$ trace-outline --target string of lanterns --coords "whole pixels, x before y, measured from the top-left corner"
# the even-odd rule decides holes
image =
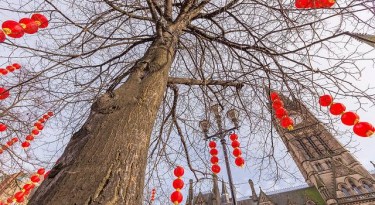
[[[284,107],[284,104],[277,92],[271,92],[270,95],[271,100],[275,115],[278,120],[279,118],[280,124],[281,126],[289,130],[293,130],[294,123],[292,119],[289,116],[287,111]]]
[[[229,138],[232,142],[231,145],[233,149],[233,151],[232,153],[235,158],[235,164],[239,167],[243,167],[245,163],[245,161],[242,157],[242,152],[240,148],[240,142],[238,140],[238,135],[236,133],[232,133]]]
[[[47,120],[54,115],[52,111],[49,111],[41,117],[38,121],[34,123],[34,127],[29,135],[26,136],[26,140],[23,142],[22,142],[21,146],[26,149],[27,148],[30,146],[30,142],[34,140],[35,137],[33,137],[37,135],[41,132],[40,131],[44,129],[44,122],[45,124]]]
[[[38,186],[40,181],[43,180],[40,178],[44,177],[42,178],[44,179],[48,177],[49,172],[46,172],[44,168],[39,168],[36,173],[32,175],[29,179],[29,180],[30,181],[23,185],[22,189],[14,194],[14,195],[8,198],[6,202],[4,202],[0,201],[0,205],[9,205],[15,203],[20,203],[24,202],[26,196],[27,197],[29,195],[32,190]]]
[[[180,166],[177,166],[174,170],[174,174],[177,178],[173,181],[173,186],[175,189],[175,191],[171,194],[170,198],[173,204],[176,205],[180,204],[182,202],[183,198],[183,196],[180,190],[184,187],[184,183],[182,179],[181,179],[184,174],[184,168]]]
[[[156,190],[157,189],[153,188],[151,194],[151,201],[150,199],[151,203],[150,204],[152,205],[155,200]]]
[[[10,72],[14,72],[15,70],[19,70],[21,67],[21,65],[17,63],[14,63],[14,64],[6,66],[5,70],[4,68],[0,68],[0,75],[6,75]]]
[[[5,145],[1,145],[0,150],[0,154],[3,154],[3,152],[10,148],[10,147],[14,145],[14,143],[18,142],[19,141],[18,138],[14,137],[16,138],[13,138],[6,143]]]
[[[44,28],[48,27],[48,20],[44,15],[40,14],[34,14],[29,18],[23,18],[18,22],[12,20],[8,20],[2,23],[2,30],[0,30],[0,43],[5,41],[7,35],[8,36],[12,38],[21,38],[25,33],[28,34],[33,34],[37,32],[38,32],[39,28]]]
[[[375,130],[374,126],[371,124],[367,122],[360,122],[360,118],[358,114],[354,112],[350,111],[346,112],[346,107],[344,104],[340,103],[335,103],[333,97],[327,94],[325,95],[320,96],[319,100],[319,104],[323,107],[329,107],[329,111],[331,114],[336,116],[341,115],[341,122],[346,125],[349,126],[353,126],[353,132],[357,135],[361,137],[368,137],[374,134]]]
[[[312,9],[321,8],[330,8],[337,2],[334,0],[296,0],[295,3],[296,8],[314,8]]]
[[[216,148],[216,143],[215,141],[211,141],[210,140],[209,145],[210,150],[211,158],[210,160],[212,165],[211,167],[211,171],[215,174],[216,174],[220,173],[221,169],[221,168],[218,164],[219,160],[218,155],[218,150]]]

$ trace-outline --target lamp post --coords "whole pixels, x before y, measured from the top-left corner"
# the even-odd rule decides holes
[[[239,128],[238,121],[238,111],[234,109],[228,110],[226,114],[226,115],[233,123],[234,125],[235,126],[229,129],[224,129],[222,123],[222,114],[221,116],[222,110],[220,106],[220,105],[216,104],[210,107],[210,111],[214,114],[215,120],[218,126],[218,132],[213,135],[209,136],[208,135],[208,131],[210,127],[210,122],[207,120],[202,120],[199,124],[204,134],[204,140],[208,140],[212,138],[219,138],[222,145],[225,163],[229,181],[230,189],[232,197],[232,203],[233,205],[237,205],[234,188],[232,176],[229,162],[228,151],[226,145],[226,140],[225,138],[226,134],[230,132]]]

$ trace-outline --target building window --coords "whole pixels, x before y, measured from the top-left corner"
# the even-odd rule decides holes
[[[352,180],[349,180],[349,183],[353,190],[356,194],[362,194],[362,191],[356,186]]]
[[[332,167],[331,161],[326,161],[326,163],[327,167],[331,169]]]
[[[350,196],[350,194],[347,188],[343,186],[341,187],[341,191],[344,195],[346,197]]]
[[[373,192],[372,185],[365,181],[362,181],[363,186],[369,193]]]

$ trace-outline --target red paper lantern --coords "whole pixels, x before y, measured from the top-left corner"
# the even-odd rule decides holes
[[[319,100],[319,104],[322,106],[327,107],[325,106],[330,106],[333,102],[333,97],[330,95],[322,95],[324,96],[320,96]]]
[[[20,198],[23,198],[25,196],[24,192],[20,191],[19,192],[15,192],[17,193],[13,196],[17,199]]]
[[[12,140],[14,143],[18,142],[18,138],[14,137],[16,138],[12,138]]]
[[[45,179],[49,176],[50,172],[51,171],[47,171],[44,175],[44,179]]]
[[[28,191],[34,188],[36,186],[33,184],[26,184],[23,186],[23,190],[24,188],[27,192]]]
[[[28,148],[30,145],[31,144],[27,141],[24,142],[20,145],[24,148]]]
[[[183,179],[182,181],[179,177],[177,180],[176,178],[173,182],[173,187],[178,190],[182,189],[184,186],[184,184]]]
[[[21,198],[16,198],[16,202],[20,203],[24,202],[24,198],[23,197]]]
[[[43,130],[44,126],[41,124],[37,124],[39,125],[35,126],[38,130]]]
[[[33,175],[30,179],[32,182],[37,183],[41,180],[40,179],[39,176],[35,175]]]
[[[9,147],[13,145],[15,143],[13,141],[9,141],[6,143]]]
[[[174,170],[174,175],[177,177],[182,177],[184,174],[184,168],[180,166],[177,166]]]
[[[280,98],[278,94],[279,93],[273,92],[271,92],[270,95],[271,101],[273,101]]]
[[[344,113],[346,109],[346,107],[341,103],[333,103],[330,107],[330,113],[333,115],[340,115]]]
[[[47,114],[52,117],[54,114],[52,111],[49,111]]]
[[[51,117],[47,114],[44,114],[43,117],[46,121],[47,120]]]
[[[29,18],[22,18],[19,22],[21,26],[24,30],[24,32],[29,34],[33,34],[37,32],[39,27],[37,23],[33,20]]]
[[[237,157],[235,160],[235,164],[240,167],[243,167],[245,162],[243,158],[241,157]]]
[[[321,8],[328,8],[332,7],[335,3],[335,0],[320,0],[321,4]]]
[[[8,70],[3,68],[0,68],[0,72],[3,76],[4,75],[8,74]]]
[[[37,135],[39,134],[39,130],[35,129],[33,129],[32,132],[32,134]]]
[[[210,141],[209,144],[210,149],[211,148],[215,148],[216,146],[216,142],[214,141]]]
[[[276,118],[277,117],[279,119],[280,119],[284,116],[288,114],[287,110],[285,108],[281,107],[279,108],[275,111]]]
[[[341,119],[342,123],[346,125],[351,126],[359,122],[360,117],[356,113],[349,111],[350,112],[346,112],[342,114]]]
[[[239,141],[235,140],[236,141],[232,141],[231,146],[234,148],[236,148],[240,146],[240,145]]]
[[[213,156],[219,155],[218,154],[218,150],[214,148],[210,150],[210,154]]]
[[[40,28],[44,28],[48,27],[48,20],[44,15],[40,14],[33,14],[31,17],[32,21],[33,19],[39,27]]]
[[[7,200],[8,203],[13,203],[13,197],[9,197]]]
[[[27,135],[26,138],[26,140],[31,141],[35,140],[34,139],[34,136],[32,135]]]
[[[0,43],[4,42],[6,38],[6,36],[3,30],[0,29]]]
[[[46,120],[44,118],[40,118],[38,121],[41,123],[44,123]]]
[[[368,137],[372,135],[375,131],[375,129],[372,124],[371,124],[367,122],[359,122],[353,126],[353,130],[356,135],[363,137]]]
[[[14,66],[16,70],[17,68],[17,70],[21,68],[21,65],[17,63],[12,64],[13,68]]]
[[[7,128],[7,126],[5,124],[1,123],[0,124],[0,132],[2,132],[6,130]]]
[[[10,71],[8,72],[13,72],[15,69],[15,67],[11,66],[6,66],[6,70]]]
[[[171,197],[171,201],[176,205],[182,202],[183,198],[183,195],[180,193],[182,192],[176,191],[172,193],[170,199]]]
[[[212,164],[217,164],[219,162],[219,158],[216,156],[212,156],[210,161],[211,161]]]
[[[45,173],[45,169],[43,168],[41,168],[37,170],[37,172],[39,175],[43,175]]]
[[[221,169],[219,165],[215,164],[213,165],[212,165],[211,169],[214,174],[218,174],[219,173]]]
[[[293,125],[294,123],[292,119],[288,116],[284,116],[281,120],[281,125],[283,128],[287,128],[287,129],[291,130],[293,129]]]
[[[9,97],[10,93],[9,95],[9,91],[2,87],[0,87],[0,100],[3,100]]]
[[[273,100],[272,107],[276,110],[284,106],[284,104],[281,100],[277,99],[274,101]]]
[[[238,135],[236,133],[232,133],[230,136],[230,140],[233,141],[238,139]]]
[[[237,157],[241,156],[242,152],[239,148],[235,148],[233,151],[233,156]]]
[[[312,4],[312,0],[296,0],[295,4],[296,8],[311,8],[313,3]]]
[[[24,34],[23,28],[21,26],[18,22],[10,20],[3,22],[2,27],[2,28],[6,35],[13,38],[21,38]]]

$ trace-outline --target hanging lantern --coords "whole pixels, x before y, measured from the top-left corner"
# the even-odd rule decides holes
[[[336,2],[335,0],[320,0],[317,2],[321,3],[317,6],[321,6],[317,8],[329,8],[333,6]]]
[[[219,165],[218,164],[214,164],[213,166],[212,164],[211,171],[215,174],[216,174],[220,173],[221,169]]]
[[[24,142],[20,145],[24,148],[28,148],[30,145],[31,144],[27,141]]]
[[[281,125],[283,128],[287,128],[288,130],[292,130],[293,128],[294,123],[292,119],[288,116],[284,116],[281,120]]]
[[[214,156],[218,155],[218,150],[214,148],[210,150],[210,154]]]
[[[329,106],[333,103],[333,97],[330,95],[322,95],[324,96],[320,96],[319,100],[319,104],[324,107]]]
[[[241,149],[237,148],[236,147],[233,151],[233,155],[234,157],[238,157],[241,156],[242,152]]]
[[[40,131],[41,130],[43,130],[44,126],[40,123],[38,123],[35,127],[36,129]]]
[[[217,164],[219,162],[219,158],[216,156],[212,156],[210,161],[211,161],[212,164]]]
[[[14,137],[13,139],[12,137],[12,141],[15,143],[19,141],[18,138]]]
[[[33,141],[34,140],[34,136],[32,135],[27,135],[26,138],[27,141]]]
[[[176,205],[177,205],[182,202],[183,198],[183,195],[180,193],[182,192],[176,191],[172,193],[170,199],[171,197],[171,201]]]
[[[353,126],[353,130],[356,135],[363,137],[368,137],[372,135],[375,131],[375,129],[372,124],[371,124],[367,122],[358,122]]]
[[[0,87],[0,100],[3,100],[9,97],[10,93],[9,95],[9,91],[2,87]]]
[[[342,114],[341,119],[342,123],[346,125],[351,126],[359,122],[360,117],[356,113],[349,111],[350,112],[346,112]]]
[[[47,114],[51,117],[55,114],[51,111],[50,110]]]
[[[43,168],[41,168],[37,170],[37,174],[42,175],[45,173],[45,169]]]
[[[232,141],[231,146],[234,148],[238,148],[240,146],[240,142],[236,140],[234,141]]]
[[[209,147],[212,148],[216,148],[216,142],[214,141],[210,141],[209,143]]]
[[[275,92],[271,92],[270,95],[271,101],[275,101],[276,99],[280,99],[279,95],[277,95],[279,94]]]
[[[274,101],[273,100],[272,107],[276,110],[284,106],[284,104],[281,100],[277,99]]]
[[[279,108],[275,111],[276,118],[277,117],[279,119],[280,119],[284,116],[288,114],[287,110],[285,108],[281,107]]]
[[[178,178],[173,181],[173,186],[177,191],[181,190],[184,186],[184,183],[182,179]]]
[[[235,160],[235,164],[240,167],[243,167],[245,163],[244,159],[241,157],[237,157]]]
[[[34,188],[36,186],[33,184],[28,183],[30,184],[26,184],[23,186],[23,190],[24,188],[27,192],[28,191]]]
[[[16,199],[23,198],[25,195],[26,194],[22,191],[18,191],[20,192],[16,192],[14,196]]]
[[[19,22],[25,33],[29,34],[33,34],[37,32],[39,27],[37,23],[33,20],[29,18],[22,18]]]
[[[33,14],[31,17],[32,21],[33,19],[39,27],[40,28],[44,28],[48,27],[48,20],[44,15],[40,14]]]
[[[15,69],[15,67],[11,66],[6,66],[6,70],[10,71],[8,72],[13,72]]]
[[[232,133],[230,136],[230,140],[233,141],[234,141],[238,139],[238,135],[236,133]]]
[[[0,30],[0,43],[4,42],[6,38],[6,36],[3,30]]]
[[[346,109],[346,107],[341,103],[333,103],[330,107],[330,113],[333,115],[340,115],[344,113]]]
[[[21,65],[17,63],[12,64],[13,68],[14,66],[16,70],[17,70],[21,68]]]
[[[7,126],[5,124],[1,123],[0,124],[0,132],[2,132],[6,130],[7,128]]]
[[[3,68],[0,68],[0,74],[4,75],[8,74],[8,70]]]
[[[151,205],[152,203],[155,199],[156,189],[154,188],[152,189],[151,198]]]
[[[38,183],[40,180],[39,176],[35,175],[34,175],[29,179],[34,183]]]
[[[174,175],[177,177],[182,177],[184,174],[184,168],[180,166],[177,166],[174,170]]]
[[[10,20],[3,22],[2,27],[4,33],[10,37],[15,38],[21,38],[24,34],[23,28],[21,26],[18,22]]]

